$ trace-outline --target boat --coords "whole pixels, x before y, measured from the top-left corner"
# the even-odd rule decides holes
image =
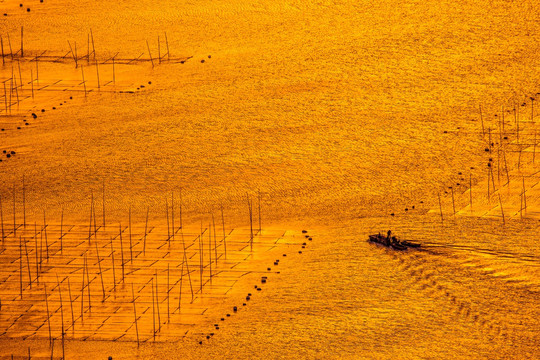
[[[401,241],[394,236],[392,236],[391,231],[388,231],[387,235],[385,236],[380,233],[373,235],[369,235],[368,242],[376,243],[391,249],[401,251],[406,250],[409,248],[420,248],[421,244],[408,241],[405,240]]]

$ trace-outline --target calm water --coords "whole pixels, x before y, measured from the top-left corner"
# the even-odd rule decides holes
[[[69,51],[67,39],[84,45],[91,27],[99,54],[140,55],[149,39],[152,51],[157,52],[157,36],[166,32],[173,55],[194,57],[184,64],[138,65],[125,77],[134,83],[152,82],[147,91],[132,95],[96,94],[40,116],[35,126],[20,133],[0,135],[3,142],[21,148],[19,160],[1,164],[2,182],[9,187],[26,175],[29,211],[39,215],[44,208],[54,217],[63,205],[75,220],[85,219],[90,190],[97,192],[106,181],[110,218],[125,218],[129,205],[141,222],[146,206],[159,219],[164,193],[183,188],[188,219],[197,222],[200,213],[216,210],[223,201],[231,224],[246,225],[245,194],[261,192],[264,223],[293,229],[312,228],[315,240],[306,253],[293,259],[254,302],[206,345],[186,342],[133,349],[130,345],[93,343],[67,345],[88,349],[86,354],[71,353],[73,358],[114,353],[116,358],[207,358],[464,358],[539,358],[540,331],[538,297],[539,255],[533,220],[501,227],[498,220],[459,217],[442,225],[437,215],[426,211],[438,207],[436,194],[455,182],[459,173],[486,163],[478,111],[482,104],[488,120],[512,99],[520,101],[539,91],[539,11],[533,2],[469,1],[241,1],[93,2],[45,1],[26,13],[14,2],[3,3],[7,13],[0,28],[14,36],[23,24],[27,51],[49,50],[60,54]],[[395,254],[365,243],[366,234],[389,228],[428,244],[425,251]],[[485,175],[483,171],[472,170],[473,183]],[[43,64],[44,72],[55,67]]]

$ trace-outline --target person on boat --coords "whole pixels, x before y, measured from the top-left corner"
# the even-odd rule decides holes
[[[391,238],[392,238],[391,234],[391,230],[388,230],[386,239],[385,243],[387,247],[388,246],[391,244]]]

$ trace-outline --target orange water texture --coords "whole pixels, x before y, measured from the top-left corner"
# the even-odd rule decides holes
[[[54,358],[62,358],[55,273],[81,286],[84,253],[92,258],[94,319],[101,321],[117,310],[121,339],[111,330],[100,335],[90,322],[66,333],[65,359],[211,359],[540,359],[540,249],[538,242],[540,211],[540,158],[536,159],[540,86],[540,9],[534,1],[458,0],[346,0],[94,1],[50,0],[25,2],[6,0],[0,3],[0,29],[5,53],[0,71],[0,150],[15,151],[14,157],[0,153],[0,193],[7,239],[0,254],[0,359],[27,358],[29,347],[35,359],[51,357],[40,285],[24,291],[38,302],[36,314],[7,329],[24,306],[19,306],[19,279],[38,262],[37,238],[48,220],[51,238],[59,239],[61,220],[75,227],[66,244],[74,247],[48,261],[43,278],[49,289],[55,329]],[[169,265],[180,275],[183,251],[179,242],[165,248],[171,197],[179,230],[179,193],[193,267],[199,260],[197,234],[213,228],[215,257],[204,269],[203,276],[222,271],[193,301],[152,339],[151,288],[143,288],[158,271],[162,282]],[[105,282],[111,284],[111,260],[100,261],[93,243],[86,243],[93,196],[98,226],[105,207],[109,226],[94,235],[104,257],[121,224],[135,232],[136,264],[143,270],[128,276],[138,287],[144,343],[137,346],[132,320],[131,288],[107,289],[109,298],[100,309],[99,265],[107,266]],[[395,251],[366,242],[367,235],[391,229],[400,237],[423,243],[420,250]],[[154,231],[149,241],[150,255],[140,255],[147,213]],[[221,214],[223,205],[225,228],[231,232],[230,257],[225,261]],[[251,199],[255,237],[253,251],[247,198]],[[13,234],[13,192],[19,235]],[[68,275],[72,264],[81,267],[75,275]],[[29,260],[24,257],[22,241],[29,247]],[[241,305],[247,293],[254,293],[245,307]],[[242,309],[226,318],[235,304]],[[93,336],[82,342],[84,329]],[[30,328],[38,334],[24,339]],[[21,26],[24,30],[21,55]]]

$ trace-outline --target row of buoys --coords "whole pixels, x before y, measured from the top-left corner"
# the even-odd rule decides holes
[[[252,293],[248,293],[245,298],[245,302],[242,303],[242,306],[247,306],[247,301],[250,301],[253,295]],[[266,284],[268,280],[268,276],[263,275],[260,280],[262,284]],[[312,237],[308,234],[306,230],[302,230],[302,232],[309,241],[312,241]],[[257,291],[262,291],[262,288],[256,283],[253,288]],[[208,340],[214,336],[213,331],[204,337]],[[219,323],[214,323],[214,329],[217,330],[221,329]],[[231,313],[227,313],[226,316],[221,318],[220,321],[225,321],[226,317],[231,317]],[[275,266],[279,265],[281,259],[277,259],[273,261]],[[236,313],[238,312],[238,306],[233,306],[233,312]],[[302,243],[302,248],[305,248],[307,246],[307,242]],[[203,340],[199,340],[198,342],[201,346],[203,344]],[[281,256],[285,257],[288,255],[284,252]],[[267,270],[271,272],[271,267],[268,267]],[[300,255],[303,252],[299,251]]]

